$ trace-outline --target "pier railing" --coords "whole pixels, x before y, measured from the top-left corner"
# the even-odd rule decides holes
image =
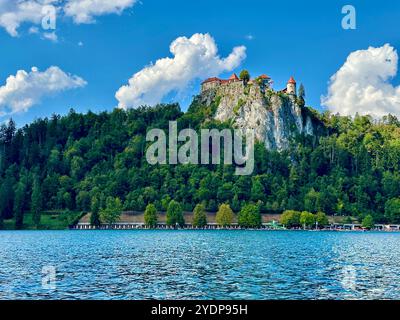
[[[230,226],[224,227],[219,226],[217,223],[209,223],[205,226],[201,228],[196,227],[189,223],[182,226],[170,226],[165,223],[159,223],[154,227],[149,227],[144,224],[146,223],[130,222],[118,222],[110,224],[102,224],[99,226],[94,226],[87,222],[81,222],[71,227],[71,229],[80,230],[122,230],[145,229],[194,229],[192,230],[201,229],[208,229],[212,230],[217,229],[227,229],[231,230],[238,229],[244,229],[236,223],[231,224]],[[322,230],[343,231],[351,231],[364,230],[361,224],[343,224],[335,223],[321,228]],[[400,231],[400,225],[394,224],[376,224],[373,229],[377,231]],[[281,230],[286,228],[279,226],[273,226],[269,223],[263,223],[260,228],[255,228],[262,230]]]

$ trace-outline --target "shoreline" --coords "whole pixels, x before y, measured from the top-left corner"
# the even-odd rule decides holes
[[[7,232],[11,231],[15,232],[34,231],[32,232],[53,231],[88,231],[86,232],[95,231],[108,231],[106,232],[115,231],[178,231],[194,231],[198,232],[207,231],[239,231],[262,232],[330,232],[353,233],[400,233],[400,230],[382,230],[378,229],[364,230],[351,230],[329,229],[322,229],[318,230],[312,229],[308,230],[300,229],[281,229],[251,228],[247,229],[243,228],[212,228],[207,229],[197,228],[134,228],[130,229],[100,228],[84,229],[70,228],[65,229],[17,229],[0,229],[0,233],[5,231]]]

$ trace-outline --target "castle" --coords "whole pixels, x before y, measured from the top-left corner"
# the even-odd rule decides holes
[[[208,90],[212,89],[216,89],[222,86],[228,85],[233,83],[242,82],[234,72],[228,79],[222,79],[215,77],[209,78],[205,80],[201,83],[201,91],[202,93]],[[267,88],[271,88],[273,82],[271,78],[264,74],[254,79],[249,80],[248,84],[257,83],[263,89]],[[292,75],[292,77],[289,80],[285,89],[278,91],[280,92],[296,96],[296,82]]]

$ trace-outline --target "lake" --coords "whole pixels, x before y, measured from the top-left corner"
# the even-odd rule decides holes
[[[150,230],[114,231],[0,231],[0,299],[7,299],[400,299],[400,233],[358,232],[264,231],[232,231],[220,230],[210,231]],[[43,281],[43,277],[52,274],[48,270],[55,272],[55,279]]]

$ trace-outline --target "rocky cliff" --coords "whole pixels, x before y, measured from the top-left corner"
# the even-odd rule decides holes
[[[245,85],[240,80],[220,87],[202,91],[200,98],[200,102],[207,106],[213,104],[217,107],[214,116],[216,120],[225,121],[233,120],[233,125],[238,128],[254,129],[257,140],[264,142],[267,149],[281,151],[288,148],[290,140],[298,134],[314,135],[317,130],[318,122],[307,109],[298,105],[296,96],[276,92],[268,88],[264,89],[256,84],[249,84]]]

